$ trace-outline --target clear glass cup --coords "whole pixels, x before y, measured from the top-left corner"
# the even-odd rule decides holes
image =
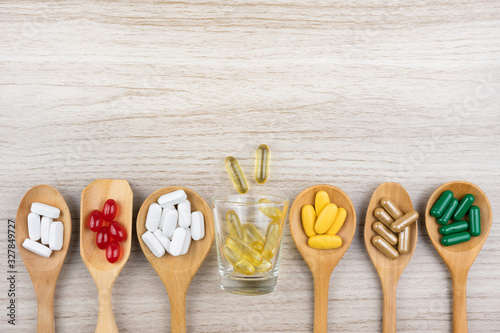
[[[287,198],[269,195],[234,195],[222,198],[212,198],[215,226],[215,234],[217,249],[221,288],[231,293],[249,295],[257,295],[269,293],[276,289],[280,262],[282,240],[289,202]],[[235,215],[239,218],[241,225],[234,227],[238,224]],[[261,258],[263,264],[258,264]],[[231,227],[228,223],[228,217]]]

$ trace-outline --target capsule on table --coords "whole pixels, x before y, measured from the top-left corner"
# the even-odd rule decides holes
[[[233,266],[234,270],[234,271],[247,275],[253,275],[255,272],[255,267],[247,261],[244,259],[243,259],[239,261]]]
[[[263,144],[258,147],[256,153],[255,174],[255,178],[256,182],[260,184],[264,184],[267,180],[269,175],[270,155],[270,151],[267,145]]]
[[[264,207],[259,207],[259,211],[268,217],[273,221],[280,221],[282,218],[283,213],[279,208],[270,206],[268,205],[262,206]],[[265,198],[258,199],[258,203],[271,203],[271,201]]]
[[[396,245],[398,243],[398,239],[394,233],[390,230],[383,224],[380,222],[376,222],[372,224],[372,229],[392,246]]]
[[[278,223],[276,222],[271,222],[268,227],[266,233],[265,241],[262,253],[262,255],[265,259],[269,260],[273,258],[280,234],[280,228]]]
[[[235,211],[231,210],[227,212],[226,217],[227,223],[229,228],[230,234],[241,239],[243,239],[242,226],[239,217]]]
[[[246,223],[242,225],[243,240],[249,245],[259,252],[261,252],[263,248],[264,239],[260,233],[253,224],[247,223]]]
[[[419,216],[418,212],[414,211],[412,211],[404,215],[391,224],[391,228],[390,226],[391,231],[396,232],[400,232],[405,228],[412,224],[413,223],[417,220]]]
[[[338,208],[334,203],[330,203],[326,205],[318,216],[314,227],[315,231],[319,234],[323,234],[329,229],[336,217],[338,210]]]
[[[334,221],[330,227],[326,232],[325,234],[332,235],[336,235],[344,223],[346,218],[347,214],[346,210],[344,208],[340,207],[338,210],[337,214]]]
[[[411,228],[407,227],[404,229],[398,235],[398,252],[401,254],[407,254],[409,251],[410,237],[410,229]]]
[[[443,192],[439,198],[433,206],[430,211],[430,215],[437,218],[441,217],[445,211],[447,207],[451,202],[453,198],[453,192],[449,190]]]
[[[226,245],[230,247],[233,251],[237,252],[240,256],[240,258],[244,259],[254,266],[257,266],[261,264],[263,259],[260,253],[256,251],[256,250],[245,243],[240,239],[233,236],[229,236],[226,240]]]
[[[459,204],[453,215],[453,220],[458,221],[462,219],[468,211],[469,209],[472,205],[475,199],[473,195],[471,194],[466,194]]]
[[[464,232],[455,233],[443,236],[441,239],[441,243],[445,246],[449,246],[465,242],[470,240],[471,238],[471,234],[466,231],[462,231]]]
[[[390,259],[396,259],[400,256],[399,255],[398,251],[394,248],[386,241],[381,237],[381,236],[377,235],[372,238],[372,244],[384,254],[384,255]]]
[[[394,221],[390,215],[382,208],[376,208],[374,211],[374,216],[380,221],[387,227],[390,228],[391,225]]]
[[[318,191],[315,196],[315,203],[314,208],[315,206],[316,215],[319,216],[319,215],[325,206],[330,203],[330,199],[328,194],[326,191],[322,190],[320,191]]]
[[[474,205],[470,208],[469,212],[469,216],[470,232],[472,236],[479,236],[481,233],[480,215],[480,211],[479,207]]]
[[[225,166],[228,173],[235,188],[239,193],[243,194],[247,193],[249,188],[247,181],[243,172],[237,160],[233,156],[228,156],[225,161]]]
[[[255,273],[267,272],[267,271],[271,270],[272,266],[272,264],[271,262],[267,260],[263,260],[263,261],[260,265],[255,267]]]
[[[446,235],[465,231],[469,229],[469,222],[464,220],[445,225],[439,228],[439,233],[443,235]]]
[[[441,216],[442,217],[437,218],[437,223],[441,225],[445,225],[449,222],[452,217],[452,216],[459,204],[459,203],[458,199],[452,197],[452,201],[448,204],[448,206],[445,211]]]
[[[320,249],[334,249],[339,248],[342,244],[342,238],[336,235],[328,235],[324,234],[326,235],[317,235],[313,236],[308,239],[308,244],[311,248]]]
[[[302,223],[305,234],[309,237],[316,235],[316,233],[314,229],[314,227],[316,220],[316,213],[314,207],[311,205],[304,205],[301,211]]]
[[[402,216],[403,216],[402,212],[399,209],[394,202],[387,197],[383,197],[380,202],[381,206],[387,211],[394,220],[396,220]]]

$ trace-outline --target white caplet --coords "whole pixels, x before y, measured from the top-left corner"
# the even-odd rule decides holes
[[[178,217],[178,213],[174,206],[167,206],[163,208],[163,209],[160,226],[161,225],[162,232],[165,237],[172,237],[173,234],[177,225]]]
[[[171,242],[170,239],[163,235],[161,230],[158,229],[153,233],[154,235],[158,240],[166,251],[168,254],[170,251],[170,246]]]
[[[162,207],[174,205],[178,204],[187,199],[187,196],[184,190],[178,190],[166,194],[159,197],[158,202]]]
[[[52,250],[46,246],[39,243],[28,238],[26,238],[23,243],[22,246],[26,249],[39,255],[43,257],[50,257]]]
[[[41,225],[40,216],[37,214],[32,212],[28,214],[28,232],[29,238],[35,241],[36,241],[40,240],[41,234]]]
[[[159,258],[165,254],[165,250],[164,248],[155,236],[150,231],[146,231],[141,237],[144,242],[150,250],[155,256]]]
[[[47,245],[49,244],[49,231],[50,225],[54,219],[44,216],[41,218],[41,243]]]
[[[190,228],[187,228],[185,229],[186,233],[185,238],[181,252],[181,255],[183,255],[187,254],[188,251],[191,243],[191,232]]]
[[[172,237],[172,240],[170,246],[170,254],[173,256],[177,256],[181,254],[185,240],[186,236],[186,229],[182,228],[176,228]]]
[[[60,210],[57,208],[52,206],[37,202],[33,202],[31,206],[31,212],[36,213],[36,214],[46,216],[54,219],[59,218],[60,214]]]
[[[179,227],[186,228],[188,228],[191,224],[191,206],[190,201],[186,200],[178,204],[178,208],[179,220],[178,218]]]
[[[196,241],[201,239],[204,238],[205,234],[204,216],[202,212],[200,211],[194,211],[196,212],[192,212],[191,217],[191,228],[190,226],[192,239]]]
[[[50,249],[55,250],[61,250],[63,245],[64,228],[63,223],[59,221],[55,221],[50,224],[49,237],[49,245]]]
[[[146,226],[147,230],[153,232],[157,230],[159,228],[162,211],[160,205],[156,203],[152,203],[149,207],[146,219]]]

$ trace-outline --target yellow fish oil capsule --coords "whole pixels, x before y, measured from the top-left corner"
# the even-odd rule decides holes
[[[259,211],[268,217],[273,221],[280,221],[282,218],[283,213],[279,208],[275,207],[261,207],[260,206]],[[258,199],[258,203],[271,203],[271,201],[265,198]]]
[[[389,213],[394,220],[396,220],[402,216],[403,216],[402,212],[399,209],[392,200],[391,200],[387,197],[383,197],[380,202],[380,203],[385,210]]]
[[[271,222],[268,226],[266,233],[265,241],[264,246],[262,253],[262,255],[265,259],[269,260],[273,258],[274,256],[275,250],[279,239],[280,231],[280,227],[278,223],[276,222]]]
[[[255,267],[244,259],[242,259],[233,266],[235,267],[233,267],[235,271],[246,275],[253,275],[255,272]]]
[[[315,226],[315,230],[317,234],[323,234],[329,229],[336,217],[338,211],[338,207],[334,204],[333,203],[329,203],[324,207],[319,215],[316,220]]]
[[[316,235],[311,237],[308,240],[308,244],[311,248],[320,249],[334,249],[339,248],[342,244],[342,238],[336,235]]]
[[[376,208],[374,211],[374,216],[380,221],[387,227],[390,228],[391,225],[394,221],[390,215],[382,208]]]
[[[396,259],[400,256],[399,255],[398,251],[391,246],[388,242],[384,240],[381,236],[377,235],[372,238],[372,244],[378,249],[386,256],[391,259]]]
[[[260,184],[264,184],[267,180],[269,175],[270,155],[270,151],[267,145],[263,144],[258,147],[256,153],[255,174],[255,178],[256,182]]]
[[[272,266],[271,262],[267,260],[263,260],[263,261],[261,264],[261,265],[255,267],[255,273],[259,273],[266,272],[270,270],[271,270]]]
[[[253,224],[247,223],[246,223],[242,225],[243,239],[244,241],[252,247],[259,252],[262,252],[263,248],[264,238]]]
[[[240,239],[233,236],[229,236],[226,240],[226,245],[230,247],[234,251],[239,254],[241,259],[244,259],[254,266],[258,266],[262,263],[263,259],[259,252],[245,243]]]
[[[398,250],[400,254],[407,254],[409,251],[409,244],[410,238],[409,240],[410,231],[409,227],[406,227],[404,230],[399,233],[398,238],[399,236],[398,245]]]
[[[404,215],[391,224],[391,228],[390,226],[391,231],[396,232],[400,232],[407,227],[413,223],[417,220],[419,216],[418,212],[414,211],[412,211]]]
[[[233,156],[228,156],[225,161],[225,166],[228,173],[235,188],[239,193],[243,194],[247,193],[249,188],[247,181],[243,172],[237,160]]]
[[[389,244],[395,246],[398,242],[398,237],[393,233],[383,224],[382,223],[377,221],[377,222],[373,223],[372,226],[373,230],[379,235],[386,240]]]
[[[314,229],[314,227],[316,220],[316,213],[314,207],[311,205],[304,205],[301,211],[302,223],[305,234],[309,237],[316,235],[316,233]]]
[[[230,234],[241,239],[243,239],[242,226],[239,217],[235,211],[231,210],[227,212],[226,217],[227,223],[229,228]]]
[[[232,266],[235,266],[236,264],[240,259],[240,254],[232,249],[227,245],[224,245],[223,248],[223,253],[225,257]]]
[[[344,208],[340,207],[338,210],[337,214],[334,221],[330,227],[326,232],[326,234],[331,235],[336,235],[344,223],[346,218],[347,214],[346,210]]]
[[[318,191],[315,196],[315,203],[314,208],[315,206],[316,215],[319,216],[319,215],[325,206],[330,203],[330,199],[328,194],[326,191],[322,190],[320,191]]]

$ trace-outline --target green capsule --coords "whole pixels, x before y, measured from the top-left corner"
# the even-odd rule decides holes
[[[269,260],[273,258],[278,241],[279,240],[280,230],[279,224],[276,222],[271,222],[268,226],[266,233],[265,241],[262,253],[262,255],[265,259]]]
[[[460,202],[456,210],[453,215],[453,220],[457,221],[462,220],[465,215],[468,211],[469,209],[472,205],[475,199],[473,195],[471,194],[466,194],[462,200]]]
[[[267,145],[263,144],[258,147],[256,154],[255,173],[255,179],[258,184],[263,184],[267,181],[269,174],[270,155],[270,151]]]
[[[443,235],[453,234],[456,233],[465,231],[470,228],[469,227],[469,222],[464,220],[445,225],[439,228],[439,233]]]
[[[245,243],[240,239],[233,236],[229,236],[226,240],[226,245],[230,247],[233,251],[237,252],[240,256],[240,258],[244,259],[254,266],[258,266],[262,263],[263,259],[260,253],[256,251],[256,250]]]
[[[431,209],[430,214],[432,216],[437,218],[441,216],[445,211],[448,205],[451,201],[453,198],[453,192],[449,190],[448,190],[444,192],[443,192]]]
[[[452,198],[452,200],[449,204],[444,213],[441,217],[437,218],[437,220],[438,224],[442,225],[446,225],[450,220],[452,216],[459,204],[459,203],[458,199],[454,198]]]
[[[249,188],[247,181],[243,172],[237,160],[233,156],[228,156],[225,161],[225,166],[228,173],[235,188],[239,193],[243,194],[247,193]]]
[[[241,239],[243,239],[242,226],[239,217],[235,211],[231,210],[227,212],[226,217],[227,223],[229,228],[230,234]]]
[[[466,231],[462,231],[464,232],[455,233],[443,236],[441,239],[441,243],[445,246],[449,246],[465,242],[470,240],[471,238],[471,234]]]
[[[475,206],[470,207],[469,214],[470,232],[472,236],[479,236],[481,232],[480,215],[480,211],[479,207]]]

